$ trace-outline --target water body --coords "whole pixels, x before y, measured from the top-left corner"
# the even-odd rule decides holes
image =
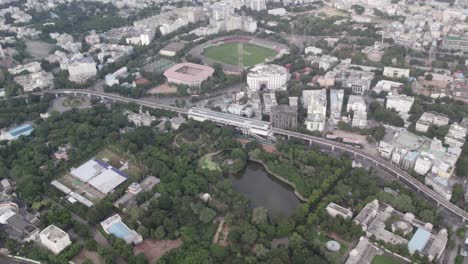
[[[291,216],[295,211],[296,207],[300,204],[300,200],[296,196],[292,187],[269,174],[261,164],[249,161],[244,171],[228,176],[233,184],[233,189],[238,192],[245,194],[249,199],[253,208],[258,207],[263,207],[269,210],[270,215],[276,215]]]

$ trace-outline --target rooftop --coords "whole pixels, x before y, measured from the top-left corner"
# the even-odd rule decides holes
[[[171,42],[163,48],[160,50],[162,51],[177,52],[183,49],[185,45],[183,43],[179,42]]]
[[[417,251],[422,252],[423,250],[426,246],[430,238],[431,234],[430,232],[422,228],[418,228],[416,232],[411,239],[408,244],[408,250],[413,253],[413,252]]]
[[[43,230],[40,233],[41,236],[46,236],[48,240],[54,241],[55,242],[58,240],[68,236],[68,234],[64,231],[57,227],[53,225],[50,225]]]
[[[188,82],[204,81],[213,75],[214,71],[212,67],[207,66],[193,63],[183,63],[177,64],[171,67],[164,72],[164,77],[169,78],[176,79]]]

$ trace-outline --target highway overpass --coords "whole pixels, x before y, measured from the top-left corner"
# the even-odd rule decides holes
[[[206,109],[197,108],[193,108],[189,110],[162,104],[154,103],[139,99],[134,99],[92,90],[86,90],[75,89],[71,90],[51,90],[45,92],[60,95],[81,95],[91,97],[93,96],[126,103],[133,103],[152,108],[166,110],[188,115],[199,121],[209,120],[219,124],[233,126],[240,130],[249,130],[249,134],[255,138],[259,139],[270,138],[276,135],[281,135],[290,138],[296,138],[324,147],[329,147],[332,151],[339,150],[369,161],[376,166],[390,173],[398,179],[405,182],[437,203],[437,205],[445,208],[449,211],[463,219],[463,221],[468,220],[468,212],[448,201],[443,197],[401,169],[380,157],[369,154],[361,150],[345,144],[313,136],[287,130],[271,127],[268,122],[258,121],[240,117],[234,115],[211,111]]]

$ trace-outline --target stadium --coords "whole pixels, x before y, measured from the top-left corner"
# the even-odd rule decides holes
[[[288,46],[279,43],[250,36],[236,35],[232,35],[214,39],[193,48],[190,52],[192,57],[196,57],[202,60],[204,65],[212,65],[219,62],[223,67],[224,71],[229,74],[239,74],[246,68],[254,66],[265,62],[272,61],[280,57],[289,52]],[[239,43],[242,43],[242,62],[243,68],[239,67]]]

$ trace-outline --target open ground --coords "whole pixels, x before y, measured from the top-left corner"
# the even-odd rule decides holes
[[[238,51],[238,43],[226,43],[218,45],[209,47],[204,50],[202,54],[203,55],[214,60],[222,62],[226,64],[237,65],[238,63],[239,52]],[[271,49],[259,46],[254,44],[248,43],[243,43],[243,65],[248,67],[264,62],[266,58],[276,56],[277,52]]]
[[[135,255],[142,253],[144,253],[150,263],[155,263],[163,255],[167,252],[173,249],[179,248],[183,243],[180,238],[175,240],[145,240],[140,244],[134,247],[134,251]]]

